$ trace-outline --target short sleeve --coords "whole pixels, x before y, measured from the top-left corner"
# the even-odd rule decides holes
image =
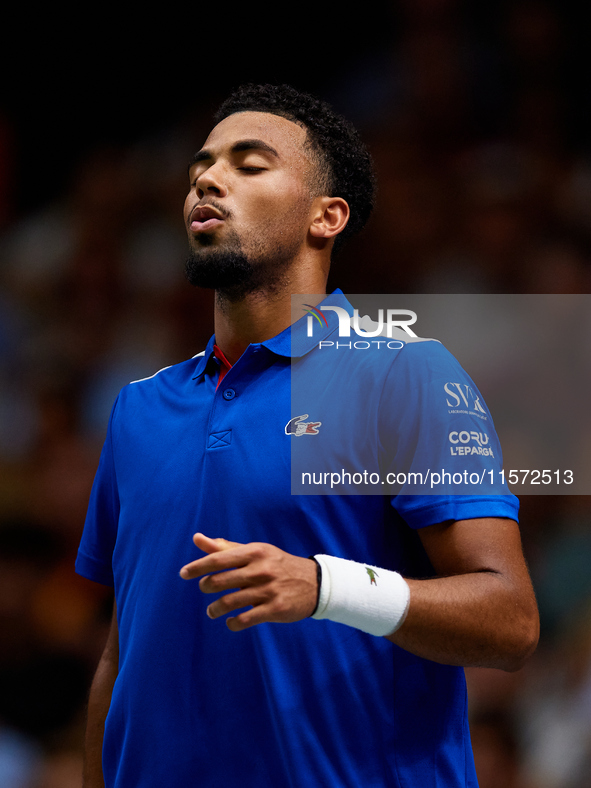
[[[84,577],[108,586],[114,586],[112,558],[117,536],[117,530],[120,508],[113,452],[113,426],[117,405],[116,401],[111,414],[106,437],[92,489],[83,532],[75,564],[76,572]]]
[[[491,414],[478,388],[453,355],[439,342],[428,340],[408,344],[398,355],[389,374],[382,401],[382,428],[385,471],[392,483],[392,505],[411,527],[418,528],[444,521],[485,517],[506,517],[517,519],[519,502],[506,485],[502,471],[502,452]]]

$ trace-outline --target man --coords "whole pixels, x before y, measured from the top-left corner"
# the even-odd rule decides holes
[[[116,605],[110,635],[90,693],[84,786],[121,786],[325,786],[476,785],[467,724],[463,665],[518,669],[537,642],[537,609],[521,549],[513,495],[432,496],[290,495],[290,452],[294,441],[320,441],[331,414],[326,406],[322,418],[305,410],[290,410],[291,360],[317,365],[316,341],[304,338],[305,317],[292,327],[291,294],[318,294],[310,307],[345,303],[340,292],[324,297],[333,248],[366,223],[374,197],[370,158],[353,129],[327,106],[288,87],[245,86],[222,105],[215,126],[189,167],[190,185],[184,212],[191,252],[186,269],[192,284],[215,289],[215,333],[203,354],[123,388],[114,406],[76,565],[80,574],[115,587]],[[436,342],[408,343],[398,354],[400,368],[453,367],[454,380],[464,373]],[[385,407],[378,414],[396,434],[397,452],[404,442],[395,409]],[[373,368],[388,390],[390,365]],[[393,390],[404,383],[407,373],[391,381]],[[375,441],[355,441],[371,452]]]

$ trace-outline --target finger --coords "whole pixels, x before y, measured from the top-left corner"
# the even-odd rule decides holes
[[[211,554],[189,563],[181,568],[180,573],[181,578],[186,579],[193,579],[214,572],[218,572],[242,567],[249,563],[249,557],[243,552],[238,552],[234,549]]]
[[[208,554],[223,551],[240,545],[241,543],[234,542],[221,538],[211,538],[199,532],[193,536],[193,543],[200,549]]]
[[[233,589],[243,589],[254,585],[253,580],[244,569],[244,567],[208,574],[199,579],[199,587],[202,592],[208,594],[219,593]]]
[[[214,572],[218,572],[230,569],[240,568],[248,563],[248,559],[242,555],[231,555],[224,553],[213,554],[189,563],[181,568],[180,575],[182,579],[194,579]]]
[[[231,616],[226,619],[226,626],[233,632],[239,632],[265,622],[269,622],[274,620],[268,606],[269,605],[261,604],[251,608],[236,616]]]
[[[260,605],[265,601],[264,595],[261,595],[260,591],[253,589],[241,589],[229,594],[228,594],[216,600],[209,605],[206,610],[208,617],[215,619],[241,608]]]

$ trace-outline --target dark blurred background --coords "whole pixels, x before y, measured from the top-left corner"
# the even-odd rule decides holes
[[[291,6],[145,8],[13,9],[13,22],[2,25],[0,121],[0,781],[2,788],[79,788],[85,703],[88,686],[106,636],[112,600],[109,591],[74,575],[73,562],[111,405],[121,385],[200,352],[212,332],[211,294],[194,291],[182,277],[186,243],[181,214],[186,188],[186,163],[208,133],[212,111],[233,86],[246,81],[287,82],[326,98],[356,123],[375,156],[380,186],[378,207],[367,229],[336,259],[330,284],[351,293],[588,293],[591,268],[591,53],[586,5],[533,0],[476,4],[454,0],[407,0],[361,7]],[[542,640],[537,653],[520,673],[468,669],[474,751],[482,788],[583,788],[591,785],[591,500],[586,497],[523,497],[521,530],[542,613]]]

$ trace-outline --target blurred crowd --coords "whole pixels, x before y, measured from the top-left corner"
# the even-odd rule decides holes
[[[182,219],[188,159],[208,134],[211,108],[223,94],[193,105],[182,120],[128,143],[99,144],[78,161],[64,192],[28,213],[13,208],[8,176],[14,155],[8,123],[0,118],[0,672],[0,785],[4,788],[79,788],[86,693],[107,633],[112,603],[112,592],[74,575],[73,564],[110,409],[119,387],[200,352],[212,332],[212,294],[194,290],[184,281],[185,235]],[[375,157],[379,183],[379,203],[367,229],[335,260],[330,284],[351,293],[588,293],[591,279],[591,145],[578,130],[573,104],[586,98],[572,83],[568,32],[556,8],[535,0],[505,5],[496,32],[466,23],[462,4],[448,0],[407,1],[390,46],[323,88],[323,95],[356,123]],[[542,636],[537,654],[515,675],[484,669],[467,669],[474,748],[481,788],[584,788],[591,785],[591,503],[590,497],[528,496],[522,500],[521,521],[524,545],[540,604]]]

